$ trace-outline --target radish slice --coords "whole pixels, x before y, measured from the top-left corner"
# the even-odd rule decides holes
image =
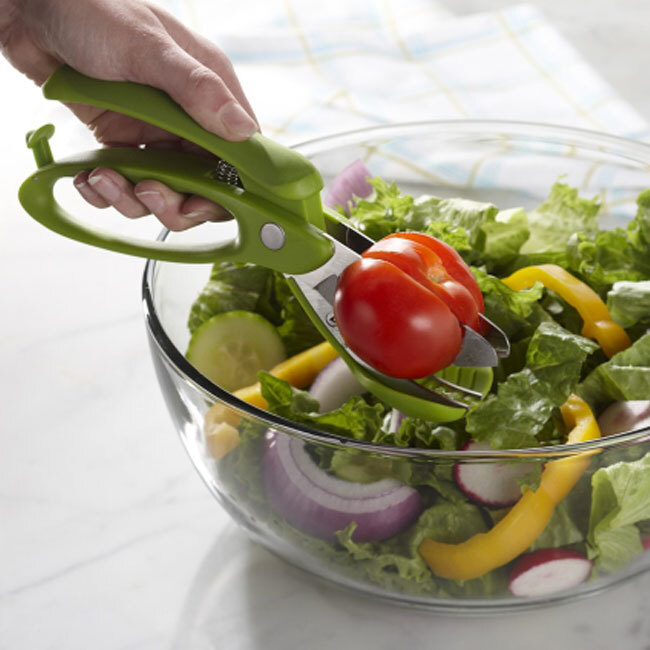
[[[508,463],[476,462],[458,463],[453,468],[454,478],[461,489],[469,498],[482,505],[493,507],[505,507],[510,506],[517,502],[522,495],[521,486],[516,480],[535,470],[535,464],[516,462]],[[463,446],[462,450],[473,451],[491,450],[490,444],[481,442],[471,441]]]
[[[324,205],[333,208],[340,206],[344,208],[347,214],[349,214],[349,203],[355,203],[354,198],[366,198],[372,194],[373,190],[372,186],[367,180],[372,175],[364,163],[360,160],[356,160],[345,168],[334,178],[330,184],[324,201]]]
[[[294,526],[305,533],[330,541],[336,541],[336,532],[346,528],[352,521],[358,525],[351,537],[358,542],[380,540],[393,536],[411,524],[423,509],[421,497],[416,490],[390,478],[367,484],[353,483],[332,476],[317,467],[306,451],[304,441],[270,430],[265,435],[263,463],[263,477],[267,496],[273,508]]]
[[[637,401],[622,401],[613,403],[602,413],[598,419],[598,424],[601,431],[601,435],[611,435],[645,427],[650,427],[650,400],[641,400]]]
[[[593,563],[582,555],[569,549],[559,548],[551,549],[541,549],[522,556],[518,560],[513,568],[509,582],[509,591],[514,595],[520,597],[530,597],[543,596],[575,587],[582,583],[589,577]]]
[[[337,358],[326,366],[316,377],[309,391],[312,397],[318,400],[320,407],[320,412],[328,412],[340,407],[352,397],[367,391],[358,381],[343,359]]]

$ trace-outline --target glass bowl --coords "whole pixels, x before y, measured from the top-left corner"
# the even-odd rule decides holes
[[[528,608],[596,593],[650,568],[650,557],[637,541],[636,551],[618,566],[588,568],[588,579],[574,587],[515,597],[508,589],[509,577],[518,558],[506,560],[483,577],[460,579],[433,575],[416,551],[419,541],[407,523],[380,545],[360,542],[354,534],[335,538],[304,519],[305,508],[315,508],[323,472],[317,468],[313,459],[338,453],[348,454],[359,465],[389,467],[392,477],[420,474],[431,477],[413,496],[429,506],[454,503],[453,477],[463,468],[507,468],[519,464],[523,473],[559,462],[583,464],[576,485],[555,509],[548,527],[521,545],[530,522],[523,521],[495,542],[497,547],[522,547],[515,554],[558,543],[557,536],[565,536],[564,545],[584,551],[586,526],[590,516],[592,477],[602,468],[643,458],[650,449],[650,429],[637,430],[586,443],[510,451],[447,451],[386,446],[360,442],[299,425],[245,403],[200,374],[184,357],[189,337],[187,322],[190,306],[207,280],[209,266],[148,262],[144,277],[144,304],[149,340],[156,371],[171,417],[192,462],[216,500],[250,536],[276,554],[313,575],[366,594],[417,607],[458,612],[476,612]],[[579,189],[583,196],[599,195],[602,201],[601,224],[607,228],[625,224],[634,214],[637,194],[650,186],[650,146],[587,131],[533,124],[477,121],[452,121],[408,124],[371,128],[311,141],[295,147],[315,163],[326,183],[349,163],[361,157],[374,174],[395,182],[411,195],[459,196],[493,202],[501,208],[539,206],[558,177]],[[487,531],[503,517],[507,509],[471,506],[466,510],[452,505],[431,515],[426,535],[451,544],[461,542],[477,526]],[[216,451],[204,426],[206,414],[215,405],[235,440],[230,452]],[[345,500],[347,487],[357,499],[373,491],[366,484],[346,481],[338,498]],[[280,498],[294,461],[306,472]],[[206,237],[201,228],[178,234],[163,233],[162,237]],[[388,492],[405,488],[394,478],[387,478],[382,489]],[[603,516],[615,516],[616,499],[611,501]],[[282,461],[272,454],[284,448]],[[571,523],[561,524],[569,511]]]

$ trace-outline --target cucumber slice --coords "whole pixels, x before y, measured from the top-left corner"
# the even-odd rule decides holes
[[[284,345],[274,326],[266,319],[255,313],[244,311],[232,311],[216,315],[201,325],[192,335],[186,354],[187,359],[204,375],[212,381],[227,390],[232,391],[254,384],[257,380],[257,373],[261,370],[268,370],[283,361],[286,357]]]

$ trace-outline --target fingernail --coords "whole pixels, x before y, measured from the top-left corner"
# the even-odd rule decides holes
[[[114,203],[118,201],[122,192],[113,181],[100,174],[95,174],[91,173],[88,177],[88,182],[97,193],[110,203]]]
[[[165,203],[163,198],[159,191],[136,191],[135,193],[138,199],[154,214],[158,214],[163,212]]]
[[[251,137],[258,129],[257,125],[247,112],[237,103],[233,102],[228,102],[221,110],[219,114],[219,118],[227,129],[236,137],[247,138]]]
[[[216,212],[206,211],[193,211],[182,215],[182,217],[195,221],[206,221],[215,219],[219,216]]]

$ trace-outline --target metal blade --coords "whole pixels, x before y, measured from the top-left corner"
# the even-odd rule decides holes
[[[361,359],[348,348],[337,327],[333,312],[333,306],[334,294],[339,274],[350,264],[361,257],[343,244],[332,238],[332,242],[335,250],[334,254],[324,265],[313,271],[303,274],[287,275],[294,280],[298,288],[302,292],[314,311],[325,327],[330,336],[334,337],[345,350],[347,355],[369,375],[376,381],[394,390],[417,398],[435,402],[447,406],[462,408],[468,408],[467,404],[433,391],[412,380],[391,377],[377,371]],[[453,386],[463,392],[462,387]]]
[[[484,336],[463,324],[464,336],[460,352],[454,360],[453,365],[464,367],[492,367],[496,366],[500,357],[507,357],[510,352],[510,344],[504,332],[483,315],[479,314],[480,319],[486,328]]]
[[[496,351],[497,356],[501,358],[508,357],[510,353],[510,341],[503,331],[483,314],[479,314],[479,318],[485,327],[486,327],[485,338],[493,347]]]
[[[464,332],[461,349],[457,356],[453,361],[453,365],[464,367],[493,367],[497,365],[498,361],[498,357],[495,349],[485,338],[466,325],[462,325]]]

